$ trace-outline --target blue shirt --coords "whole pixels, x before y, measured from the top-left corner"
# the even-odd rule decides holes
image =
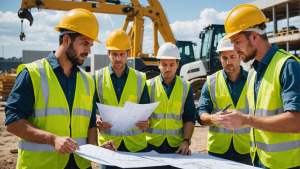
[[[20,119],[22,118],[27,119],[32,114],[34,106],[35,100],[33,86],[31,78],[29,72],[25,67],[18,75],[15,81],[15,84],[9,97],[7,101],[7,105],[5,108],[6,114],[5,125]],[[56,52],[51,52],[46,59],[49,63],[55,74],[58,80],[66,98],[69,106],[69,111],[72,112],[72,108],[74,100],[76,84],[76,75],[79,70],[78,66],[73,66],[71,73],[68,78],[64,73],[64,71],[59,63],[54,54]],[[97,127],[96,122],[96,106],[94,101],[94,106],[92,112],[90,120],[89,128],[93,127]]]
[[[119,102],[124,88],[126,83],[129,71],[129,69],[127,65],[126,66],[125,71],[118,79],[118,77],[114,72],[112,68],[111,64],[108,66],[112,82],[112,83],[114,87],[115,93],[117,97],[118,102]],[[150,102],[147,85],[145,81],[145,83],[144,87],[140,100],[139,104],[146,104],[150,103]],[[97,93],[96,91],[95,93],[96,100],[99,104],[99,98]],[[95,82],[96,85],[96,79],[95,72],[92,76]],[[95,84],[96,88],[96,90],[97,92],[97,87]]]
[[[223,68],[222,73],[223,75],[228,89],[232,100],[234,105],[235,106],[236,106],[241,94],[244,87],[247,82],[247,80],[248,72],[243,69],[241,65],[240,67],[242,72],[240,76],[239,76],[234,83],[227,75]],[[203,113],[211,113],[213,109],[213,104],[210,95],[207,83],[207,80],[204,84],[204,85],[201,92],[201,97],[200,97],[197,109],[198,110],[197,119],[200,124],[203,125],[200,120],[200,115]]]
[[[184,106],[184,112],[182,116],[182,119],[183,123],[187,122],[189,121],[194,123],[195,125],[195,120],[196,110],[194,101],[193,90],[192,86],[190,84],[190,86],[186,99]],[[164,81],[161,74],[160,73],[159,77],[162,83],[164,89],[167,95],[168,98],[168,100],[172,92],[177,78],[175,77],[173,82],[168,86]]]
[[[280,73],[280,84],[282,88],[281,95],[282,100],[284,105],[284,111],[295,111],[299,112],[300,102],[299,90],[300,88],[300,69],[299,62],[294,58],[288,58],[284,64]],[[256,60],[255,59],[252,65],[257,74],[255,78],[254,90],[255,106],[257,102],[257,97],[261,82],[263,78],[267,68],[276,52],[280,52],[278,47],[277,44],[273,44],[271,48],[263,58],[260,62]]]

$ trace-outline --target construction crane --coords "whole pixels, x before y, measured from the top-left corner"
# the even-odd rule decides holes
[[[19,19],[20,17],[23,24],[23,19],[28,19],[31,27],[33,23],[33,18],[30,12],[31,8],[68,11],[75,8],[84,8],[92,12],[109,14],[126,15],[126,18],[122,28],[126,32],[129,22],[134,22],[128,32],[129,38],[130,36],[132,46],[130,58],[128,58],[127,62],[129,66],[135,69],[146,73],[148,79],[156,76],[160,73],[157,64],[156,54],[159,48],[158,39],[158,30],[165,42],[170,42],[178,46],[181,52],[182,58],[180,62],[180,68],[184,64],[195,61],[193,47],[196,44],[190,41],[176,41],[166,16],[161,5],[158,0],[148,0],[149,6],[141,6],[138,0],[130,0],[131,4],[127,5],[121,4],[120,0],[95,0],[91,1],[85,0],[77,1],[73,0],[68,1],[54,0],[22,0],[21,7],[18,13]],[[149,54],[142,54],[142,50],[144,27],[144,17],[150,18],[153,24],[153,52],[154,58],[149,58]],[[22,29],[20,37],[21,40],[25,40],[25,34]],[[179,67],[178,74],[180,69]]]

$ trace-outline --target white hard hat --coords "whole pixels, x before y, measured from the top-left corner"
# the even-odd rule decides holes
[[[177,46],[170,42],[168,42],[164,44],[159,48],[156,59],[181,59],[180,57],[180,53],[177,47]]]
[[[220,51],[227,51],[234,50],[234,44],[230,42],[232,41],[230,39],[222,40],[225,38],[223,38],[219,41],[216,52],[219,54]]]

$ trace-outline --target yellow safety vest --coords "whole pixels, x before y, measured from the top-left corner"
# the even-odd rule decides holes
[[[269,132],[252,128],[251,127],[250,139],[251,137],[250,145],[251,147],[250,152],[253,162],[254,160],[256,152],[260,160],[266,167],[271,168],[291,168],[299,166],[299,147],[300,143],[299,138],[299,133],[296,134],[292,133],[283,133]],[[247,95],[249,103],[249,114],[257,116],[266,116],[264,117],[272,116],[284,113],[284,106],[281,98],[281,94],[282,88],[280,84],[280,73],[284,64],[288,58],[293,57],[300,63],[299,59],[283,50],[279,50],[273,57],[265,73],[263,78],[258,92],[257,100],[257,104],[255,107],[254,92],[254,87],[256,72],[253,70],[250,71],[248,77],[248,88]]]
[[[79,146],[87,144],[88,131],[93,105],[93,98],[95,90],[95,86],[92,78],[85,72],[81,69],[78,71],[76,79],[76,89],[72,111],[70,115],[68,102],[57,78],[54,72],[46,59],[42,59],[29,64],[21,65],[18,68],[18,73],[25,68],[27,68],[32,81],[34,92],[35,102],[32,114],[28,119],[29,122],[41,129],[59,136],[71,136],[72,139],[76,141]],[[23,139],[19,139],[19,144],[17,168],[36,168],[51,169],[56,168],[61,169],[65,167],[69,159],[69,154],[59,154],[53,146],[46,144],[41,144],[29,142]],[[77,165],[81,168],[86,168],[90,166],[91,162],[75,154],[74,154]]]
[[[244,127],[238,130],[232,130],[224,128],[221,126],[215,124],[210,126],[209,125],[209,130],[207,140],[207,147],[208,151],[215,153],[222,154],[226,152],[229,148],[233,138],[233,144],[236,151],[241,154],[246,154],[250,152],[250,143],[249,145],[250,137],[250,127]],[[212,101],[213,105],[213,109],[211,113],[212,114],[219,112],[224,108],[230,104],[231,104],[230,109],[238,110],[244,114],[249,114],[248,110],[249,108],[246,95],[247,91],[247,86],[245,84],[236,106],[234,106],[231,96],[228,89],[223,75],[222,70],[220,70],[212,75],[207,77],[207,82],[209,91]]]
[[[146,136],[148,143],[158,147],[161,145],[166,138],[170,146],[174,147],[178,147],[182,144],[183,140],[183,126],[182,115],[184,112],[184,108],[185,102],[187,95],[190,86],[188,82],[184,80],[177,76],[175,77],[176,81],[172,92],[169,99],[168,98],[161,81],[158,75],[157,77],[147,80],[147,85],[151,103],[157,102],[161,102],[151,115],[151,123],[150,127],[146,129]]]
[[[139,104],[140,98],[143,91],[146,80],[146,75],[129,67],[129,71],[125,86],[124,87],[119,103],[118,102],[115,92],[114,87],[111,80],[109,69],[110,68],[106,67],[95,72],[96,78],[97,91],[100,102],[102,104],[120,107],[124,106],[126,101]],[[131,152],[136,152],[143,149],[147,147],[147,143],[145,135],[143,131],[136,127],[124,133],[119,132],[112,130],[107,130],[103,131],[99,130],[99,145],[102,145],[104,142],[112,140],[114,141],[117,148],[119,147],[123,138],[126,148]]]

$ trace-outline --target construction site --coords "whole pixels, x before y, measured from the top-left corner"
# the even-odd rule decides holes
[[[216,52],[218,43],[226,34],[224,24],[216,23],[211,23],[199,31],[199,39],[202,43],[198,45],[192,41],[186,40],[177,40],[173,34],[167,18],[164,13],[163,8],[158,1],[153,1],[149,0],[149,6],[145,7],[141,7],[138,0],[132,0],[130,5],[125,5],[118,0],[95,0],[91,8],[91,2],[83,0],[79,6],[85,8],[94,13],[115,14],[126,16],[122,29],[127,33],[130,38],[132,47],[130,56],[126,62],[129,67],[144,73],[148,79],[154,78],[160,74],[156,59],[157,53],[161,44],[158,43],[158,36],[161,36],[164,42],[170,42],[176,45],[180,52],[179,68],[177,70],[176,75],[189,82],[193,88],[193,95],[196,107],[197,107],[203,86],[207,79],[206,77],[215,73],[223,69],[218,52]],[[47,57],[51,51],[42,51],[37,48],[36,50],[23,50],[22,55],[23,61],[18,61],[0,60],[0,154],[0,169],[9,169],[16,168],[18,156],[19,137],[7,131],[5,125],[5,108],[10,94],[15,84],[18,66],[22,64],[27,64]],[[266,18],[270,19],[267,27],[272,27],[272,31],[267,32],[268,41],[272,44],[276,43],[278,47],[299,58],[300,58],[300,23],[298,20],[299,25],[291,25],[289,19],[300,16],[300,0],[255,0],[247,3],[257,6],[262,11]],[[58,1],[55,3],[49,2],[52,0],[23,0],[21,6],[19,13],[19,17],[23,19],[27,19],[31,25],[34,20],[30,13],[29,9],[34,8],[49,10],[58,10],[67,11],[77,7],[79,5],[70,2],[80,2],[75,0],[69,1]],[[208,154],[207,145],[207,137],[209,130],[209,126],[201,125],[196,121],[193,135],[191,139],[190,149],[192,153],[199,153]],[[106,67],[111,63],[106,53],[102,54],[91,54],[80,67],[90,75],[93,75],[95,71]],[[139,41],[143,41],[144,31],[144,21],[137,18],[149,17],[153,24],[153,57],[143,53],[143,47]],[[247,63],[241,63],[244,70],[249,71],[252,69],[251,61]],[[278,21],[284,20],[286,26],[278,30]],[[92,169],[100,168],[100,163],[92,162]],[[200,48],[199,56],[195,56],[195,48]],[[20,39],[25,40],[24,32],[21,32]],[[97,4],[106,5],[108,7],[98,8]],[[131,22],[133,22],[131,27],[127,29]],[[107,9],[115,9],[115,11],[110,11]],[[98,113],[96,119],[100,118]]]

